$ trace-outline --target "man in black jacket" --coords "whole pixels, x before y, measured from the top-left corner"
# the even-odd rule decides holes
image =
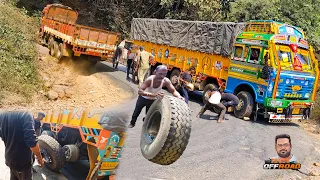
[[[27,112],[10,111],[8,112],[0,112],[0,136],[4,142],[5,146],[5,161],[6,165],[10,167],[10,180],[32,180],[32,151],[36,156],[40,167],[42,167],[44,163],[41,155],[39,145],[38,145],[34,127],[34,120],[32,115]]]

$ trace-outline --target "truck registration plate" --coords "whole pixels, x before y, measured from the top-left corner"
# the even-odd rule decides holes
[[[118,164],[118,162],[103,162],[101,165],[101,169],[105,170],[108,169],[114,169]]]

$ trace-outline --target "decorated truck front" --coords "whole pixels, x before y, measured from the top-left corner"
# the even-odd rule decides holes
[[[305,39],[305,36],[302,30],[296,27],[285,24],[272,21],[250,21],[246,26],[244,32],[240,34],[236,40],[234,52],[232,58],[226,91],[236,93],[241,101],[235,109],[235,115],[240,118],[253,115],[255,120],[258,114],[262,114],[265,118],[269,118],[269,122],[277,123],[284,122],[289,122],[292,120],[308,119],[314,102],[318,85],[318,65],[314,55],[312,48]]]

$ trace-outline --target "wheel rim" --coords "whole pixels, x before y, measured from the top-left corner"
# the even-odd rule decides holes
[[[66,160],[69,161],[71,157],[71,152],[69,147],[64,147]]]
[[[40,152],[42,156],[45,161],[46,164],[52,164],[52,158],[48,152],[46,150],[42,149],[41,148]]]
[[[236,110],[239,110],[237,111],[241,110],[244,105],[244,103],[243,99],[239,99],[239,102],[237,106],[236,105]]]
[[[160,111],[156,111],[151,114],[150,119],[152,119],[150,122],[149,120],[146,127],[145,136],[146,141],[148,144],[152,144],[152,143],[156,138],[160,128],[160,125],[162,117]]]

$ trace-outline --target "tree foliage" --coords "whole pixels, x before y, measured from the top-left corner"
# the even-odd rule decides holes
[[[41,11],[46,4],[51,3],[61,3],[76,9],[79,11],[79,19],[78,23],[94,27],[101,28],[113,31],[117,31],[123,34],[123,38],[127,38],[130,33],[130,29],[132,18],[146,18],[190,20],[219,21],[246,22],[244,21],[261,19],[276,20],[298,26],[306,31],[308,39],[311,43],[320,49],[320,0],[272,0],[268,1],[262,0],[75,0],[71,1],[67,0],[16,0],[18,7],[24,7],[30,11]]]

